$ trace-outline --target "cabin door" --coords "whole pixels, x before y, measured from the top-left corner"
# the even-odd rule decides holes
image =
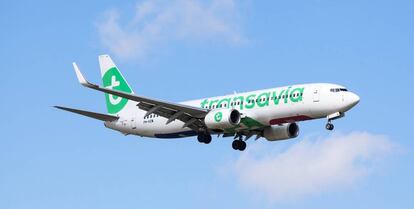
[[[315,87],[313,93],[313,102],[319,102],[320,98],[320,95],[319,88]]]

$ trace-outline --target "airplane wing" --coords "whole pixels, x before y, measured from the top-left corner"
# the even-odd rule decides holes
[[[76,113],[82,115],[99,120],[104,121],[114,121],[119,119],[119,117],[109,115],[98,113],[92,112],[76,109],[59,106],[54,106],[55,108],[67,111],[74,113]]]
[[[125,98],[134,101],[138,102],[137,107],[146,111],[147,111],[146,116],[154,113],[159,115],[168,119],[167,124],[177,119],[185,123],[183,127],[188,127],[197,131],[201,128],[204,128],[205,126],[202,120],[208,112],[208,110],[204,109],[181,104],[159,100],[133,94],[123,92],[103,87],[89,82],[83,75],[76,64],[77,63],[73,63],[74,68],[79,82],[82,85],[88,88],[95,89],[95,90]]]

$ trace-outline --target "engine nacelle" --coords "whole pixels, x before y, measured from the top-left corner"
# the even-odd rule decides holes
[[[227,128],[231,128],[236,126],[240,124],[241,119],[241,115],[239,111],[235,109],[213,109],[206,115],[204,121],[207,127],[211,129],[216,129],[223,130]]]
[[[288,123],[290,124],[276,125],[275,125],[265,128],[263,132],[263,137],[267,139],[268,141],[272,141],[283,140],[297,137],[299,134],[299,126],[295,123]]]

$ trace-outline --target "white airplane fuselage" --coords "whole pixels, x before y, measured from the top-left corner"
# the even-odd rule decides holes
[[[325,83],[302,84],[254,91],[200,99],[177,103],[143,96],[135,93],[109,55],[99,55],[99,62],[103,84],[102,86],[89,82],[81,72],[75,62],[73,66],[79,83],[84,87],[105,93],[107,114],[60,106],[54,106],[59,109],[102,121],[106,127],[120,132],[126,135],[134,135],[157,138],[178,138],[196,136],[200,143],[209,144],[214,134],[225,137],[234,137],[232,149],[242,151],[246,149],[246,140],[254,136],[258,139],[262,137],[270,141],[275,141],[296,138],[299,134],[299,127],[297,122],[308,120],[323,118],[327,119],[326,129],[333,130],[334,126],[330,121],[343,117],[345,113],[357,104],[360,99],[356,94],[349,91],[344,87],[340,85]]]
[[[356,94],[349,91],[344,87],[336,84],[322,83],[315,83],[311,84],[305,84],[288,86],[282,87],[228,95],[181,102],[180,104],[207,109],[236,109],[244,116],[254,119],[254,123],[246,125],[253,125],[270,126],[322,118],[335,119],[344,116],[344,113],[356,105],[360,99]],[[177,138],[197,135],[198,133],[187,127],[183,128],[184,122],[177,120],[167,124],[167,118],[153,114],[145,116],[147,112],[136,107],[137,102],[132,101],[128,101],[126,110],[118,115],[119,120],[109,122],[105,122],[105,126],[111,129],[119,131],[125,134],[129,134],[148,137],[163,138]]]

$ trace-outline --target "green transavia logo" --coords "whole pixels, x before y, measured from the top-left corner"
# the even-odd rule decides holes
[[[222,116],[223,116],[222,112],[217,112],[214,116],[215,123],[216,122],[220,122],[222,120]]]
[[[249,95],[236,95],[232,97],[217,98],[205,99],[200,103],[201,108],[209,108],[209,109],[222,107],[229,108],[234,108],[238,107],[240,110],[266,107],[272,105],[278,105],[282,103],[286,104],[289,103],[297,103],[303,101],[303,95],[305,88],[303,87],[297,87],[295,88],[289,87],[282,89],[276,89],[269,91],[265,91],[257,93],[253,93]]]
[[[124,79],[121,75],[117,68],[113,67],[106,72],[103,77],[103,85],[104,87],[128,93],[131,93],[132,91]],[[127,104],[128,100],[124,98],[109,94],[105,94],[108,113],[113,114],[115,114],[122,110],[126,104]]]

